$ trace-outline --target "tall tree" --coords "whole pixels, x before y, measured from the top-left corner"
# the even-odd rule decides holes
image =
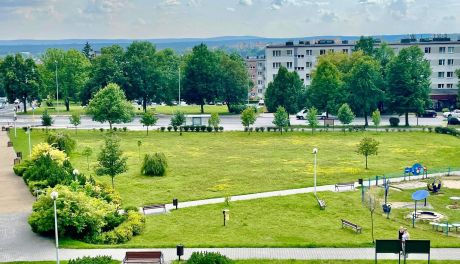
[[[274,115],[274,120],[271,122],[279,128],[281,135],[282,133],[284,128],[288,127],[289,125],[289,118],[288,114],[284,108],[285,107],[279,106],[276,111]]]
[[[383,98],[383,92],[381,88],[383,84],[382,78],[380,70],[380,65],[372,58],[368,56],[362,56],[354,64],[349,74],[346,74],[345,81],[348,92],[349,101],[354,112],[364,115],[365,121],[365,126],[368,126],[368,117],[372,110],[376,108],[378,103]]]
[[[298,112],[302,106],[300,101],[301,93],[303,88],[303,84],[298,75],[297,72],[290,72],[284,67],[280,67],[276,76],[273,82],[269,83],[266,91],[265,98],[265,103],[269,112],[275,112],[280,105],[290,114],[294,114]]]
[[[362,50],[364,53],[365,54],[369,56],[373,56],[375,52],[374,44],[374,40],[373,37],[369,37],[361,36],[359,40],[356,43],[354,49],[354,51]]]
[[[127,171],[127,157],[124,157],[120,145],[119,140],[113,135],[109,135],[105,140],[104,146],[102,147],[101,151],[98,156],[98,166],[96,170],[97,175],[110,175],[112,182],[112,187],[114,190],[114,177],[117,175]]]
[[[417,112],[429,105],[430,82],[431,70],[429,62],[424,57],[422,50],[417,46],[412,46],[407,48],[403,48],[398,55],[388,65],[388,76],[387,74],[389,108],[399,114],[405,114],[405,125],[409,127],[409,120],[408,116],[409,112]]]
[[[124,51],[122,47],[118,45],[112,45],[112,46],[101,48],[101,55],[96,57],[92,61],[89,76],[89,80],[83,90],[80,96],[83,105],[86,105],[95,93],[110,83],[115,83],[121,86],[125,86],[125,78],[123,70],[124,62]]]
[[[311,104],[321,111],[326,111],[327,116],[332,112],[336,112],[338,108],[342,103],[346,101],[341,74],[336,66],[331,62],[327,60],[320,60],[315,71],[313,72],[313,76],[312,80],[311,85],[308,90],[309,98]]]
[[[43,78],[44,88],[45,86],[43,97],[50,95],[57,96],[61,99],[65,100],[66,111],[70,111],[70,100],[76,101],[80,98],[80,94],[88,81],[90,65],[90,61],[86,58],[84,54],[77,50],[73,49],[67,51],[52,48],[54,49],[48,49],[42,57],[43,63],[39,69]]]
[[[158,95],[160,84],[160,71],[156,68],[155,55],[156,49],[152,43],[145,41],[135,41],[128,46],[125,56],[125,62],[126,84],[125,91],[128,99],[142,98],[142,105],[145,113],[147,109],[147,103]]]
[[[204,103],[217,99],[218,83],[216,77],[218,70],[218,58],[213,52],[209,50],[205,44],[201,44],[194,47],[191,54],[187,59],[185,70],[184,83],[184,98],[187,103],[200,105],[201,109],[201,113],[204,113]]]
[[[179,78],[182,78],[184,66],[183,61],[172,49],[164,49],[155,53],[155,58],[156,68],[160,77],[157,81],[158,83],[157,92],[152,100],[158,103],[163,102],[170,104],[175,100],[179,101]]]
[[[339,108],[337,116],[339,120],[343,125],[347,125],[351,123],[355,117],[355,116],[349,105],[345,103]]]
[[[93,50],[90,44],[88,43],[90,42],[86,42],[83,49],[82,48],[82,52],[87,59],[90,60],[92,59],[93,55]]]
[[[127,101],[124,93],[117,84],[109,84],[104,88],[97,92],[91,100],[90,100],[87,112],[92,118],[95,121],[103,123],[108,122],[111,130],[113,124],[120,123],[126,123],[132,121],[134,114],[134,110],[132,105]]]
[[[29,58],[24,59],[20,53],[15,55],[8,55],[1,64],[0,71],[3,81],[3,86],[6,92],[9,102],[11,103],[17,99],[22,100],[24,112],[27,112],[27,101],[31,101],[33,99],[38,97],[41,80],[37,67],[33,59]]]

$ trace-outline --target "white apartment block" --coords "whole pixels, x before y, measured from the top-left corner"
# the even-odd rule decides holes
[[[438,109],[455,105],[456,100],[458,79],[455,73],[456,69],[460,69],[460,41],[447,38],[435,38],[431,39],[404,39],[397,43],[388,43],[397,53],[403,48],[414,45],[419,46],[425,54],[425,58],[429,61],[432,69],[431,82],[432,91],[430,96],[433,101],[433,107]],[[273,80],[277,73],[280,66],[284,66],[290,71],[296,71],[303,82],[307,86],[311,84],[311,74],[317,63],[317,58],[321,55],[331,52],[338,52],[351,54],[355,44],[344,40],[318,40],[316,41],[299,41],[298,43],[288,42],[282,45],[267,45],[265,50],[266,56],[266,78],[265,83],[266,85]]]

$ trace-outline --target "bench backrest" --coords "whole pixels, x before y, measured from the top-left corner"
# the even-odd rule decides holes
[[[157,205],[151,205],[143,206],[143,209],[147,209],[160,208],[165,208],[165,205],[163,204],[159,204]]]
[[[342,222],[346,224],[351,226],[358,227],[358,225],[356,224],[354,224],[346,220],[342,219]]]
[[[126,252],[125,259],[142,259],[146,258],[151,259],[151,258],[158,259],[162,258],[162,252],[160,251],[148,251],[146,252]]]

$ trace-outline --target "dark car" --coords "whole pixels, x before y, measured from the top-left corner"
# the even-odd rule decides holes
[[[451,125],[458,125],[460,124],[460,120],[459,119],[455,117],[452,117],[448,119],[448,124]]]
[[[424,113],[420,114],[417,114],[418,117],[430,117],[434,118],[437,117],[437,114],[435,110],[425,110]]]

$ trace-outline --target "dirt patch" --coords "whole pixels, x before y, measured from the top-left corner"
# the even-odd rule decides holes
[[[442,180],[442,184],[444,188],[445,187],[451,189],[460,189],[460,180],[456,180],[448,178],[450,179],[446,180]]]
[[[405,182],[397,183],[393,183],[389,186],[392,187],[393,187],[406,190],[409,189],[415,189],[422,188],[426,188],[427,184],[425,182],[417,181],[409,181]]]

